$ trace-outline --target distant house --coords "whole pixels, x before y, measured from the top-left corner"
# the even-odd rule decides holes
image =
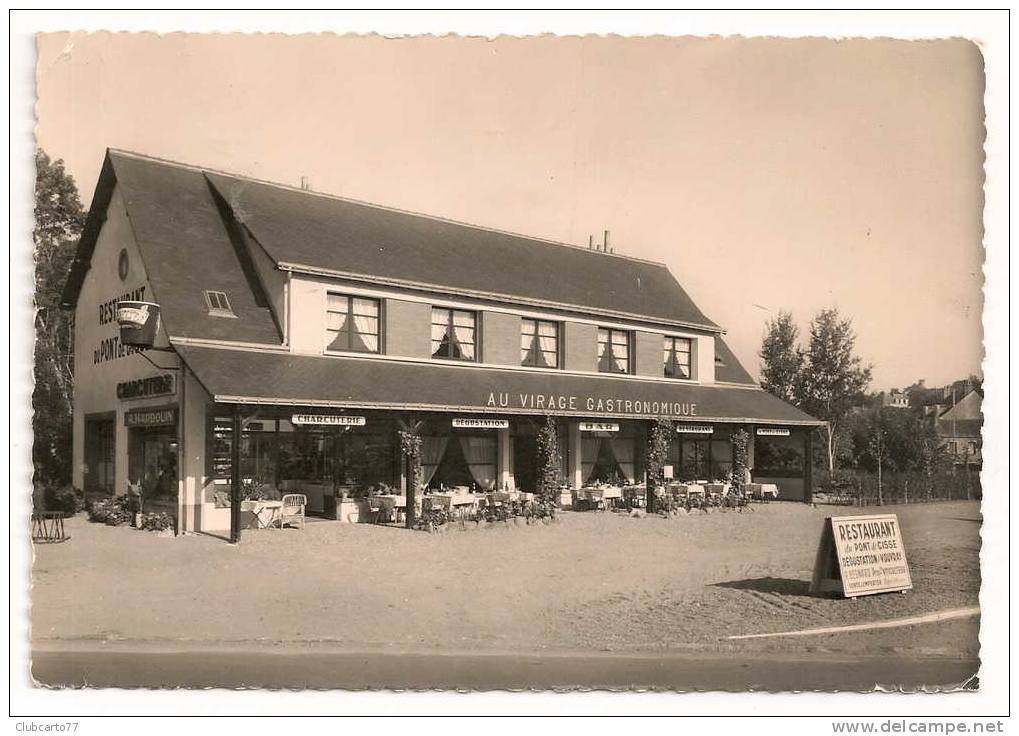
[[[982,416],[982,390],[972,389],[963,395],[953,395],[954,403],[935,417],[935,427],[942,444],[946,450],[954,465],[966,465],[980,467],[982,463],[982,443],[981,438]]]
[[[884,407],[889,407],[907,409],[910,407],[910,398],[908,393],[895,389],[881,393],[881,405]]]

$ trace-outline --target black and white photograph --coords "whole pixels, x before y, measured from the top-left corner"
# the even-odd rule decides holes
[[[1002,425],[989,435],[988,409],[1008,405],[1004,322],[990,323],[989,260],[1008,232],[986,220],[991,144],[1008,132],[989,126],[987,40],[969,35],[704,33],[646,33],[303,33],[144,32],[117,33],[72,23],[31,34],[31,141],[23,141],[31,241],[11,242],[29,268],[25,346],[11,351],[27,382],[22,476],[12,472],[12,545],[24,540],[26,588],[12,582],[12,611],[23,611],[26,686],[36,699],[146,693],[334,692],[410,699],[410,692],[558,694],[562,705],[595,692],[652,698],[673,715],[708,692],[742,697],[713,713],[754,715],[755,703],[821,717],[821,732],[852,730],[852,709],[796,704],[836,693],[867,694],[855,712],[953,713],[1004,682],[981,667],[1009,640],[983,623],[1008,619],[1003,592],[990,612],[981,590],[1007,584],[1007,547],[993,575],[980,563],[987,544],[1007,543],[1007,452]],[[969,732],[1004,730],[974,711]],[[166,700],[150,714],[185,714]]]

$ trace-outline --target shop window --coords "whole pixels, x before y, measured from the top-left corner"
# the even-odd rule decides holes
[[[755,440],[755,464],[753,470],[754,476],[778,478],[789,477],[801,477],[804,472],[804,450],[802,438],[794,435],[789,437],[771,436],[757,436]]]
[[[210,316],[227,317],[236,317],[231,307],[225,292],[207,290],[203,292],[207,309]]]
[[[380,305],[379,300],[328,293],[327,298],[326,329],[325,341],[327,350],[378,353],[380,345]]]
[[[664,341],[664,376],[669,378],[690,379],[692,375],[691,364],[692,341],[688,338],[665,336]]]
[[[469,311],[433,307],[431,315],[431,350],[433,358],[452,360],[473,361],[477,360],[476,343],[476,313]]]
[[[630,356],[631,352],[631,335],[629,331],[606,328],[598,328],[598,371],[604,373],[628,374],[632,372]]]
[[[528,319],[521,320],[521,365],[550,368],[559,368],[559,324],[551,321]]]
[[[497,439],[492,435],[469,435],[455,433],[449,436],[422,436],[422,464],[423,484],[433,488],[469,487],[474,489],[493,490],[497,485]]]

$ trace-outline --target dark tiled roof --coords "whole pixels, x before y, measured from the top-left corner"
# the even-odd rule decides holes
[[[715,375],[716,381],[753,385],[757,385],[757,383],[739,361],[726,343],[720,337],[716,336],[715,341],[716,370]]]
[[[94,202],[62,300],[65,306],[73,307],[85,276],[114,185],[119,186],[155,299],[162,306],[162,317],[168,333],[172,335],[236,341],[279,344],[281,337],[259,287],[245,271],[246,253],[232,242],[210,186],[200,171],[109,152],[101,175]],[[227,294],[236,319],[208,316],[203,290],[218,290]]]
[[[438,364],[426,364],[373,359],[325,357],[175,345],[182,358],[216,400],[237,403],[249,402],[347,406],[353,408],[410,408],[487,413],[500,413],[485,406],[491,392],[508,394],[510,407],[504,411],[529,414],[545,413],[540,410],[519,408],[518,394],[569,395],[577,396],[577,411],[557,411],[552,413],[593,416],[584,410],[587,396],[616,400],[697,403],[696,416],[682,417],[691,420],[723,420],[821,424],[816,420],[761,389],[678,384],[673,381],[638,381],[566,374],[492,369],[474,369]],[[606,411],[604,415],[623,417],[622,411]]]
[[[438,287],[460,293],[486,294],[550,305],[573,305],[581,311],[599,310],[718,330],[693,302],[664,265],[622,257],[351,201],[210,172],[207,176],[228,203],[237,217],[277,263],[295,264],[335,272]]]

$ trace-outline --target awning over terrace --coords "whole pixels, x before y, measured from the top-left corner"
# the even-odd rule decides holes
[[[678,420],[794,425],[816,425],[822,423],[758,387],[689,384],[678,381],[541,372],[359,357],[304,356],[285,353],[175,345],[184,362],[218,403],[263,404],[349,408],[470,412],[480,414],[508,414],[627,418],[655,418],[661,416]]]

